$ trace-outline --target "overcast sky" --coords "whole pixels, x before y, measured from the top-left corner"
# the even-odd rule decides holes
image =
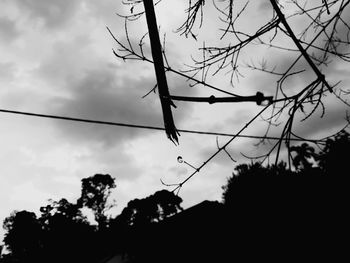
[[[141,98],[156,85],[152,64],[138,62],[124,62],[113,55],[112,48],[118,48],[106,29],[107,25],[116,36],[125,40],[123,20],[115,14],[129,14],[131,9],[114,0],[1,0],[0,17],[0,108],[5,109],[152,126],[162,126],[162,115],[157,93]],[[180,182],[193,171],[191,167],[177,162],[177,156],[181,155],[188,162],[198,167],[217,150],[215,136],[180,134],[180,145],[176,146],[166,138],[165,132],[37,118],[0,113],[0,222],[13,211],[24,209],[38,213],[39,207],[45,205],[50,198],[56,200],[64,197],[73,203],[80,194],[80,179],[99,173],[107,173],[116,178],[117,187],[112,194],[118,205],[113,214],[119,212],[131,199],[145,197],[164,188],[159,179],[169,183]],[[177,128],[232,133],[236,132],[262,108],[250,103],[239,105],[219,105],[176,103],[178,107],[173,111]],[[207,11],[208,18],[196,40],[179,35],[175,31],[183,22],[187,0],[163,0],[156,9],[162,35],[167,34],[166,48],[169,61],[174,68],[183,68],[183,64],[189,62],[194,46],[204,40],[217,44],[217,15],[212,15],[212,10]],[[185,208],[205,200],[221,200],[222,186],[231,175],[235,165],[226,154],[220,153],[199,173],[186,184],[180,192]],[[299,128],[300,134],[310,138],[331,134],[344,124],[346,106],[330,98],[324,119],[313,118]],[[263,74],[253,74],[236,82],[234,89],[220,77],[210,78],[210,83],[235,93],[252,95],[263,88],[265,95],[273,95],[274,80]],[[218,94],[199,86],[193,87],[181,77],[167,74],[171,94],[191,96]],[[237,138],[228,149],[234,159],[245,161],[240,152],[253,155],[260,151],[254,145],[257,141]],[[255,26],[269,18],[271,11],[268,1],[260,1],[251,11],[255,19],[246,20],[245,28],[253,33]],[[344,86],[350,83],[348,68],[339,62],[328,70],[330,81],[341,80]],[[147,30],[144,17],[129,26],[130,40],[136,42]],[[244,134],[263,135],[264,122],[260,119],[246,130]],[[280,53],[277,60],[287,63],[291,58]],[[252,49],[250,54],[264,55],[257,49]],[[221,137],[218,143],[223,144],[229,138]],[[148,47],[146,38],[145,52]]]

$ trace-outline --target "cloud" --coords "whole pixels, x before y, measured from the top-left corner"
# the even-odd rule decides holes
[[[137,156],[135,157],[128,153],[128,149],[126,145],[119,145],[116,147],[94,147],[90,150],[88,155],[78,160],[81,169],[79,177],[86,177],[98,173],[110,174],[118,182],[132,181],[141,176],[144,172],[138,163]]]
[[[65,85],[67,81],[73,78],[79,78],[81,73],[85,70],[90,68],[97,64],[99,59],[92,47],[94,41],[86,34],[79,34],[79,33],[71,38],[54,42],[49,48],[49,54],[45,57],[42,58],[40,65],[34,73],[41,79],[45,80],[52,85],[61,87]]]
[[[20,32],[20,31],[17,27],[15,21],[5,17],[0,17],[0,40],[6,43],[10,42],[14,40],[19,36]]]
[[[264,0],[263,1],[259,1],[261,2],[256,6],[258,6],[258,10],[267,11],[272,11],[272,9],[273,9],[271,4],[270,1]]]
[[[187,168],[183,167],[180,167],[180,168],[177,166],[173,166],[169,168],[168,169],[168,173],[171,174],[175,174],[175,176],[181,178],[181,177],[185,177],[189,172]]]
[[[13,0],[12,2],[14,3],[23,15],[28,15],[32,20],[42,21],[45,26],[51,29],[59,28],[63,25],[67,25],[78,9],[81,2],[81,0]]]
[[[109,22],[116,21],[116,18],[115,14],[117,13],[121,13],[121,11],[120,10],[125,8],[125,5],[122,4],[122,1],[106,0],[102,0],[98,1],[86,1],[85,3],[88,9],[93,13],[94,17],[96,17],[105,21],[107,20]]]
[[[266,43],[266,47],[255,45],[246,49],[251,58],[245,58],[250,65],[254,64],[257,68],[261,67],[262,61],[266,62],[266,69],[269,70],[275,69],[276,72],[283,73],[288,69],[301,54],[292,40],[280,32],[275,35],[275,30],[260,38]],[[333,23],[327,28],[328,34],[320,34],[312,45],[320,48],[308,47],[307,52],[313,60],[322,73],[326,75],[327,81],[330,77],[328,72],[332,70],[341,60],[333,54],[329,53],[326,54],[328,64],[319,66],[317,59],[322,59],[324,53],[321,49],[325,47],[327,43],[327,36],[332,36],[336,39],[346,42],[346,37],[350,31],[346,25],[350,18],[348,13],[343,15],[342,19],[345,22],[338,21],[337,27],[333,30]],[[311,82],[316,79],[316,75],[304,57],[300,57],[298,61],[289,72],[290,73],[305,69],[305,72],[288,76],[282,84],[283,90],[288,95],[294,94]],[[276,82],[282,77],[280,76],[255,71],[252,78],[247,82],[247,87],[266,92],[266,94],[273,95],[276,88]],[[288,21],[296,36],[300,35],[311,21],[307,16],[302,15],[293,17]],[[312,41],[316,35],[322,28],[317,28],[318,32],[314,27],[309,27],[307,33],[301,39],[307,43]],[[342,44],[335,42],[329,47],[331,51],[336,45],[338,53],[346,54],[350,46],[343,42]],[[281,50],[269,47],[270,41],[274,36],[272,44],[285,48],[289,48],[296,51]],[[259,6],[268,6],[272,9],[271,4],[264,0]],[[324,21],[329,18],[325,14],[321,17]],[[292,2],[290,12],[296,7]],[[314,2],[310,4],[314,7]],[[288,12],[288,9],[282,12]],[[303,44],[304,48],[308,46]]]
[[[53,101],[54,111],[61,115],[70,116],[78,116],[84,118],[99,120],[124,122],[125,123],[141,123],[153,125],[160,125],[159,116],[154,105],[150,104],[138,104],[137,101],[141,96],[140,87],[147,85],[147,81],[133,81],[123,82],[118,85],[118,80],[111,70],[89,70],[84,77],[74,82],[71,90],[71,98],[67,99],[60,98]],[[57,122],[58,126],[67,136],[75,138],[74,140],[90,142],[102,142],[106,146],[112,146],[117,142],[133,136],[139,131],[134,130],[116,129],[109,127],[98,125],[74,124],[66,122]]]
[[[98,69],[88,69],[83,76],[70,82],[69,89],[69,98],[55,98],[50,103],[51,112],[55,112],[60,115],[69,116],[73,116],[103,121],[112,121],[124,123],[157,126],[163,126],[163,120],[158,95],[153,93],[144,99],[140,98],[154,87],[155,82],[154,78],[138,77],[136,73],[134,78],[119,74],[117,69],[105,65]],[[105,147],[111,147],[121,143],[125,140],[129,140],[141,136],[145,136],[151,132],[139,129],[121,128],[114,128],[109,126],[85,124],[57,121],[56,124],[59,130],[66,136],[78,142],[101,144]],[[183,104],[178,112],[175,108],[176,114],[176,120],[179,121],[190,112],[190,105]],[[182,83],[180,82],[171,87],[177,90],[184,89]],[[174,83],[170,79],[169,83]]]
[[[345,126],[347,122],[346,119],[346,114],[348,107],[343,104],[335,103],[333,100],[333,103],[329,103],[325,105],[325,112],[323,117],[321,118],[322,109],[320,109],[314,113],[312,117],[308,119],[303,122],[296,123],[297,127],[295,127],[296,131],[296,134],[302,136],[306,138],[310,138],[315,139],[324,137],[332,134],[333,133],[338,131]]]
[[[14,63],[10,62],[4,62],[6,63],[0,62],[0,82],[9,82],[13,80],[15,76],[16,67]],[[1,28],[0,30],[1,32]]]

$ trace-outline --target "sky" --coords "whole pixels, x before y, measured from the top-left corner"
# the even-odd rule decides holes
[[[130,14],[130,6],[121,5],[121,1],[109,0],[1,0],[0,17],[0,108],[4,109],[123,123],[162,127],[163,121],[158,95],[153,93],[142,99],[156,84],[153,65],[143,61],[124,61],[115,57],[111,49],[119,49],[106,28],[107,25],[114,35],[126,42],[124,20],[117,14]],[[63,197],[74,203],[80,194],[81,179],[98,173],[109,174],[116,179],[117,188],[111,194],[117,205],[110,213],[116,215],[133,199],[146,197],[161,189],[173,190],[163,185],[160,180],[170,184],[180,182],[193,172],[193,168],[177,161],[178,155],[195,167],[200,167],[217,149],[217,139],[221,146],[230,138],[181,133],[179,146],[174,145],[162,131],[138,129],[31,117],[0,113],[0,181],[0,222],[14,210],[27,210],[39,213],[40,206],[46,205],[49,199],[58,200]],[[220,33],[217,29],[220,22],[212,7],[206,11],[202,29],[197,30],[197,40],[180,34],[175,30],[184,22],[187,0],[164,0],[155,8],[161,36],[166,32],[166,49],[168,60],[173,68],[184,69],[186,63],[191,63],[191,54],[196,54],[196,46],[202,42],[218,44]],[[221,200],[223,186],[232,174],[237,163],[250,162],[240,154],[255,155],[269,148],[268,144],[256,147],[257,140],[238,138],[226,149],[238,162],[234,163],[225,152],[220,153],[182,187],[180,194],[184,209],[205,200]],[[177,108],[173,110],[176,126],[181,129],[231,133],[237,132],[262,108],[252,103],[213,105],[176,102]],[[347,107],[330,95],[326,100],[327,112],[321,120],[319,114],[295,128],[300,134],[309,138],[320,138],[331,134],[344,125]],[[220,88],[243,95],[252,95],[262,89],[265,95],[273,95],[276,80],[262,73],[253,73],[236,81],[233,88],[227,81],[227,76],[223,74],[208,78],[209,82]],[[219,93],[191,83],[173,74],[167,74],[170,93],[175,95],[198,96],[220,95]],[[251,32],[272,14],[268,1],[259,1],[250,11],[254,19],[248,18],[242,22],[244,30]],[[289,54],[279,53],[272,55],[263,52],[256,46],[241,56],[247,61],[259,57],[268,57],[272,64],[279,62],[282,67],[292,60]],[[333,66],[325,70],[331,83],[341,79],[344,88],[350,83],[349,70],[343,63],[335,61]],[[137,49],[138,40],[147,32],[145,17],[128,25],[130,39]],[[267,123],[259,119],[243,133],[253,135],[263,135]],[[303,76],[292,84],[297,87],[309,76]],[[145,54],[150,54],[148,41],[145,37]],[[1,240],[4,232],[0,230]]]

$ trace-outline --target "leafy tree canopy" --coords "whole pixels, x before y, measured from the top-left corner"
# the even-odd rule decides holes
[[[129,202],[126,208],[124,208],[120,216],[115,220],[128,225],[142,225],[153,222],[158,222],[176,213],[182,209],[180,205],[182,199],[178,196],[177,196],[172,192],[165,190],[161,190],[143,199],[135,199]]]
[[[82,213],[79,206],[76,204],[71,203],[64,198],[63,198],[58,201],[49,200],[49,204],[40,208],[41,215],[40,220],[43,224],[49,225],[52,218],[60,216],[61,217],[74,222],[87,222],[86,218]]]
[[[81,196],[78,201],[78,205],[87,207],[91,209],[94,213],[95,219],[101,227],[105,225],[107,220],[105,213],[111,206],[107,204],[107,200],[109,197],[112,189],[116,187],[115,180],[108,174],[94,174],[96,175],[86,178],[82,179],[82,187]]]
[[[40,248],[40,241],[42,234],[42,230],[39,222],[34,212],[22,211],[15,211],[8,217],[4,220],[3,227],[7,232],[4,237],[4,241],[7,246],[8,250],[13,254],[17,255],[18,259],[28,257],[32,253]]]
[[[281,162],[277,165],[273,165],[264,167],[260,163],[242,164],[236,167],[232,177],[228,178],[226,185],[223,186],[223,201],[226,206],[235,210],[246,209],[250,208],[251,210],[258,211],[270,209],[273,214],[283,209],[293,211],[299,213],[302,211],[309,214],[316,209],[327,211],[326,207],[331,210],[330,202],[336,202],[338,205],[342,199],[341,194],[345,191],[340,191],[341,187],[344,187],[345,174],[347,169],[347,153],[350,148],[350,137],[348,133],[344,131],[329,139],[328,139],[324,147],[317,153],[312,147],[305,143],[300,146],[296,146],[291,150],[297,153],[293,158],[293,160],[296,170],[292,171],[288,169],[286,164]],[[314,161],[314,165],[310,161],[312,157]]]

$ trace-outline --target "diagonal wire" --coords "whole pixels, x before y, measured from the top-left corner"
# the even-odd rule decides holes
[[[205,166],[217,155],[223,150],[239,135],[253,122],[272,104],[270,104],[266,106],[258,113],[248,122],[242,127],[238,133],[229,140],[213,154],[200,166],[191,174],[180,183],[173,189],[173,192],[177,191],[177,193],[178,193],[182,186],[196,174],[200,172],[201,169]]]

